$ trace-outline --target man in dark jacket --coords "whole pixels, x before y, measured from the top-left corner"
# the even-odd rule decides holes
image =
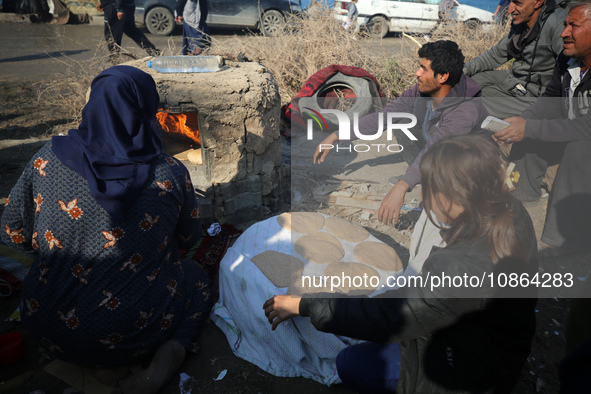
[[[516,170],[520,172],[521,180],[517,183],[514,195],[524,201],[538,201],[541,195],[541,182],[548,165],[560,162],[560,166],[552,188],[542,240],[540,257],[554,257],[571,253],[589,252],[591,235],[591,115],[590,111],[591,79],[588,71],[591,66],[591,0],[570,3],[564,29],[561,34],[564,42],[564,50],[557,61],[552,78],[541,98],[518,117],[507,118],[511,125],[495,134],[494,139],[506,143],[518,142],[512,148],[510,160],[516,163]]]
[[[367,135],[374,134],[384,123],[379,120],[387,113],[401,113],[414,114],[418,122],[412,133],[418,140],[401,143],[403,147],[401,154],[409,166],[402,179],[390,180],[394,186],[382,202],[378,215],[380,221],[387,224],[398,221],[405,195],[420,182],[419,163],[424,153],[436,142],[454,135],[467,134],[478,130],[487,113],[479,98],[481,91],[480,86],[462,73],[464,57],[457,44],[452,41],[443,40],[423,45],[418,53],[421,58],[419,68],[416,72],[417,84],[381,110],[360,119],[358,125],[359,133]],[[327,146],[333,146],[340,139],[336,132],[328,136],[318,147],[314,155],[314,163],[322,163],[330,150]],[[351,136],[355,134],[351,128]]]
[[[545,87],[551,79],[553,67],[562,48],[561,32],[566,13],[562,8],[556,6],[555,0],[512,0],[507,11],[512,18],[512,25],[509,34],[488,50],[465,65],[464,72],[482,86],[482,93],[484,104],[491,115],[501,118],[518,115],[530,105],[542,94]],[[513,59],[511,70],[495,70],[500,66]]]
[[[100,11],[104,11],[104,33],[111,56],[118,55],[124,33],[134,41],[139,46],[146,51],[148,55],[157,56],[161,53],[147,38],[140,29],[136,27],[134,18],[135,8],[134,0],[101,0],[96,8]]]

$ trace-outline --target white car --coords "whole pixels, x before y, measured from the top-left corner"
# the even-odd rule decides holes
[[[361,26],[366,28],[373,36],[382,38],[389,32],[427,33],[435,26],[439,18],[439,6],[440,0],[358,0],[357,5],[359,13],[358,21]],[[472,6],[464,5],[456,1],[452,9],[450,19],[463,23],[468,27],[475,30],[481,27],[485,30],[494,23],[493,13]],[[335,17],[343,22],[347,15],[346,7],[350,0],[336,1],[334,9],[336,13]]]

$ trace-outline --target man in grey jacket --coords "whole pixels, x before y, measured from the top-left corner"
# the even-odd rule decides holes
[[[555,4],[555,0],[512,0],[507,11],[513,17],[510,33],[490,49],[465,65],[464,72],[482,86],[482,96],[488,111],[491,115],[501,118],[518,115],[535,101],[541,95],[552,76],[552,71],[557,58],[562,49],[562,41],[560,35],[567,12]],[[510,70],[494,70],[512,59],[515,59]]]
[[[591,75],[588,71],[591,66],[591,0],[581,0],[569,4],[569,11],[561,36],[564,41],[564,51],[559,57],[551,80],[542,96],[519,117],[507,118],[511,125],[492,136],[500,143],[515,143],[511,151],[510,160],[515,162],[521,177],[513,194],[522,201],[537,202],[541,194],[540,185],[548,164],[561,163],[553,184],[540,248],[540,257],[558,257],[566,254],[591,252],[591,166]]]

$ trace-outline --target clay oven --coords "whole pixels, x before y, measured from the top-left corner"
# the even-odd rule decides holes
[[[284,167],[281,160],[281,143],[279,130],[281,102],[275,80],[265,67],[255,63],[233,63],[214,73],[160,73],[147,67],[147,58],[126,63],[150,73],[156,82],[162,110],[171,114],[186,114],[197,121],[202,164],[194,164],[200,160],[182,161],[189,170],[200,204],[200,213],[204,222],[213,222],[238,224],[261,219],[268,215],[279,211],[284,203],[289,203],[290,190],[289,179],[289,169]],[[182,159],[186,158],[187,149],[199,147],[195,139],[162,133],[166,151]]]

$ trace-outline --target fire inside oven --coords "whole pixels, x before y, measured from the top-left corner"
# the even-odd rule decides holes
[[[202,164],[201,147],[201,141],[199,131],[198,113],[196,111],[176,112],[161,109],[157,112],[156,116],[163,130],[162,136],[165,152],[175,157],[180,160],[187,160],[195,164]]]

